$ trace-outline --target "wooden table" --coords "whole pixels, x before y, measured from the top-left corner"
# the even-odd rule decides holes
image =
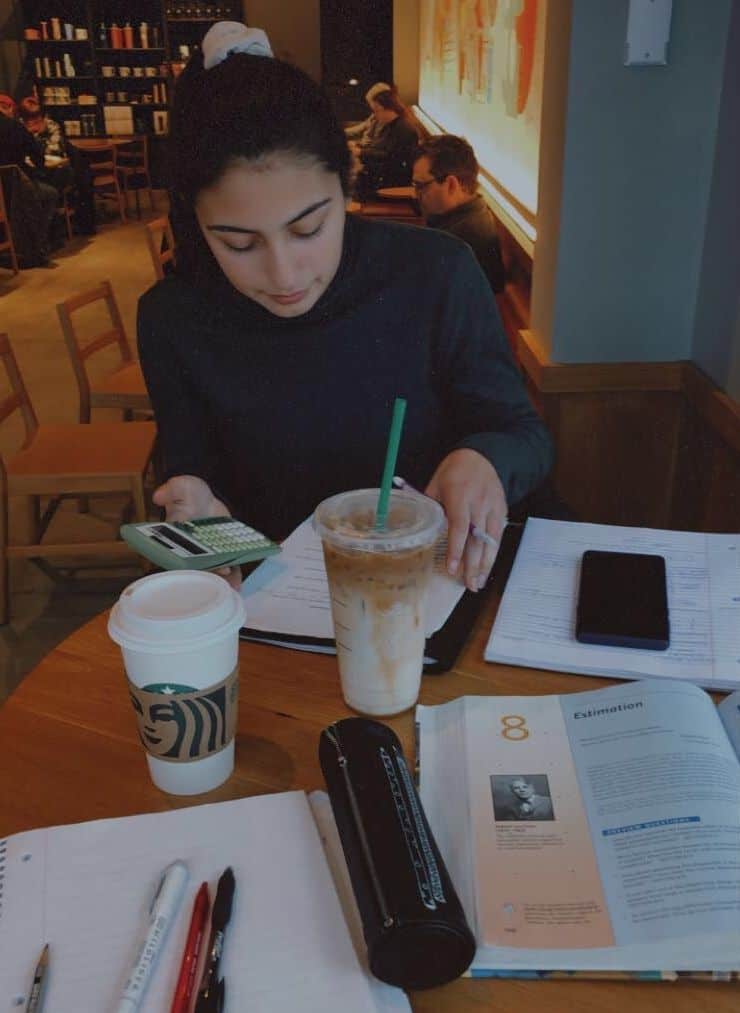
[[[93,151],[111,146],[116,147],[128,144],[135,138],[132,136],[103,136],[89,137],[85,138],[72,136],[67,138],[68,143],[80,150],[85,151]]]
[[[330,722],[351,714],[341,701],[335,658],[246,643],[241,646],[241,698],[236,746],[238,767],[229,782],[207,796],[188,799],[166,796],[150,783],[125,686],[119,649],[107,638],[106,615],[100,615],[72,635],[41,662],[0,710],[0,742],[2,746],[2,776],[0,780],[0,836],[40,826],[157,811],[281,790],[324,788],[316,753],[319,733]],[[684,982],[677,984],[594,981],[494,981],[462,979],[441,988],[411,994],[415,1013],[451,1013],[455,1011],[574,1013],[597,1010],[601,1013],[731,1013],[740,1009],[739,984]],[[453,673],[424,677],[421,700],[427,704],[439,703],[462,694],[545,694],[604,687],[604,680],[483,663],[482,653],[497,602],[493,598],[486,606]],[[388,721],[402,740],[407,757],[413,757],[412,713]]]
[[[407,186],[387,187],[378,189],[376,194],[380,197],[392,200],[414,200],[417,195],[413,186],[409,185]]]

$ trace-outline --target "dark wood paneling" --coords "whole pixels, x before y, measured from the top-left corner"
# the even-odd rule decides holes
[[[656,363],[562,364],[549,362],[532,332],[523,331],[519,337],[518,352],[533,399],[551,429],[557,450],[555,481],[558,492],[582,519],[596,522],[713,531],[740,531],[740,405],[714,385],[694,364],[687,362]]]

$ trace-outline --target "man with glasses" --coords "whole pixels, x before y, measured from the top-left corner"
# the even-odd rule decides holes
[[[414,155],[412,184],[427,225],[451,233],[466,242],[472,249],[494,293],[502,292],[504,285],[505,275],[495,218],[484,198],[477,190],[478,165],[472,146],[462,138],[452,135],[441,135],[430,138],[419,146]]]

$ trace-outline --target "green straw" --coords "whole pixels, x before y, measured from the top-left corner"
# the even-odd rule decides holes
[[[395,470],[407,401],[403,398],[396,398],[394,403],[393,414],[389,435],[384,467],[377,507],[375,529],[381,531],[385,529],[387,520],[392,480]]]

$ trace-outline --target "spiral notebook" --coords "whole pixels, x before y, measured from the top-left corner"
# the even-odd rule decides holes
[[[327,798],[323,793],[286,792],[153,814],[35,830],[0,839],[0,1012],[24,1009],[36,961],[45,942],[51,946],[45,1009],[50,1013],[114,1010],[146,923],[148,907],[163,868],[177,858],[186,862],[190,875],[185,897],[154,972],[140,1013],[157,1013],[170,1008],[195,894],[202,880],[208,881],[213,895],[217,879],[227,865],[234,869],[237,887],[221,965],[226,983],[226,1010],[256,1013],[347,1013],[407,1013],[411,1010],[404,992],[373,979],[367,970],[359,920]]]

